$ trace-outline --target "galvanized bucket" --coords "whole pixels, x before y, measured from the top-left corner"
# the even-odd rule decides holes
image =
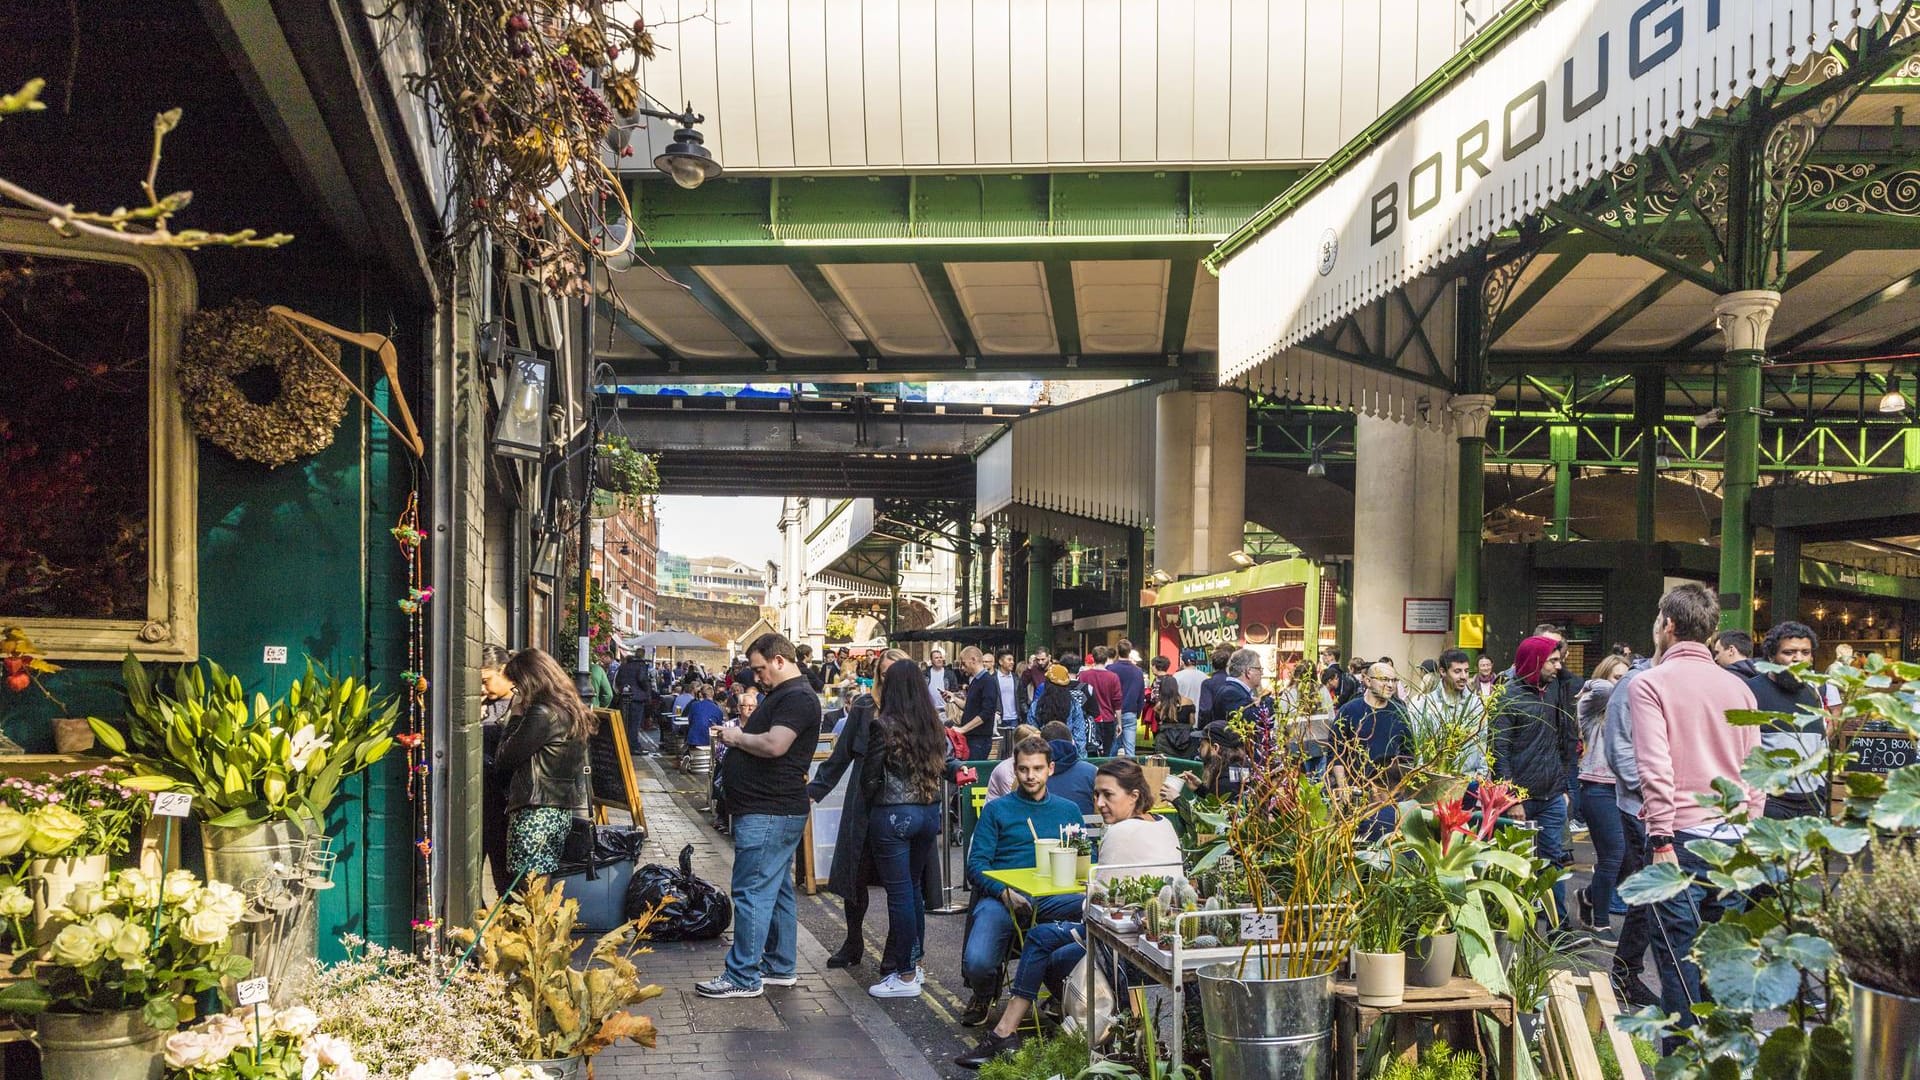
[[[1852,1080],[1920,1080],[1920,998],[1892,994],[1849,980],[1851,991],[1851,1023],[1853,1047]]]
[[[1219,1080],[1322,1080],[1331,1075],[1332,973],[1296,978],[1264,978],[1261,959],[1250,956],[1245,963],[1227,962],[1200,968],[1197,974],[1213,1074]]]
[[[582,1055],[577,1055],[564,1058],[524,1060],[522,1064],[538,1067],[544,1071],[548,1080],[581,1080],[585,1077],[588,1058]]]
[[[42,1080],[159,1080],[163,1073],[162,1047],[167,1033],[151,1028],[142,1021],[138,1009],[101,1014],[45,1013],[36,1018],[35,1040],[40,1050]]]
[[[317,911],[305,878],[305,836],[289,821],[271,821],[252,826],[230,828],[202,825],[203,847],[208,880],[218,880],[251,895],[276,874],[283,885],[278,895],[292,904],[265,921],[241,923],[234,928],[233,949],[253,961],[253,976],[268,976],[278,1006],[282,987],[290,987],[295,980],[289,977],[306,969],[317,956]]]

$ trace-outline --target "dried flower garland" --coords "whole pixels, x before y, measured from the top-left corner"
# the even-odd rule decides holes
[[[338,375],[313,355],[293,330],[253,301],[238,301],[225,307],[196,313],[188,323],[175,376],[198,436],[240,459],[260,462],[271,469],[330,447],[346,410],[349,391]],[[253,403],[234,381],[237,376],[255,369],[268,369],[278,377],[279,391],[270,402]],[[340,346],[323,338],[315,344],[337,365]]]

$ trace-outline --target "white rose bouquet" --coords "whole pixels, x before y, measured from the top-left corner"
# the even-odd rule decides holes
[[[310,1009],[299,1006],[278,1010],[262,1005],[213,1016],[204,1022],[168,1036],[163,1057],[171,1080],[368,1080],[367,1066],[356,1059],[352,1046],[344,1039],[317,1032],[319,1017]]]
[[[22,955],[13,970],[30,976],[0,990],[0,1012],[31,1016],[45,1011],[85,1014],[140,1009],[144,1022],[158,1030],[171,1030],[179,1025],[176,995],[218,989],[223,979],[245,977],[251,961],[230,952],[230,937],[245,908],[244,896],[221,881],[202,885],[189,871],[175,870],[159,880],[132,868],[112,875],[103,883],[77,884],[64,906],[50,909],[52,939],[36,954]],[[0,913],[12,897],[0,891]]]

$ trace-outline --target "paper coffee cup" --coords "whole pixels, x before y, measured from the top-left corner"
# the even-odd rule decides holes
[[[1186,781],[1181,774],[1170,774],[1163,782],[1162,788],[1168,802],[1178,798],[1184,791]]]
[[[1054,839],[1037,839],[1035,843],[1035,868],[1042,873],[1050,872],[1049,852],[1061,847],[1061,841]]]
[[[1072,848],[1055,847],[1047,853],[1051,864],[1051,882],[1056,887],[1062,888],[1074,885],[1077,879],[1078,855]]]

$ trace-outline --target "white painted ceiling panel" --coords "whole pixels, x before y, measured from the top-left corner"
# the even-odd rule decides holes
[[[1076,261],[1071,264],[1080,347],[1084,353],[1154,354],[1161,351],[1170,264],[1168,260],[1103,260],[1099,261]]]
[[[641,73],[647,90],[674,106],[688,101],[707,116],[707,145],[731,172],[747,175],[791,170],[1141,164],[1302,163],[1324,157],[1453,52],[1457,30],[1449,0],[644,0],[632,5],[652,23],[661,48]],[[670,124],[649,126],[625,167],[641,172],[671,136]]]
[[[1680,341],[1711,323],[1714,295],[1707,290],[1691,283],[1682,283],[1668,292],[1600,343],[1598,347],[1603,350],[1663,349]]]
[[[1563,348],[1570,345],[1662,274],[1660,267],[1634,257],[1608,254],[1591,254],[1580,261],[1575,269],[1521,316],[1519,322],[1500,338],[1502,346],[1519,349]],[[1518,288],[1509,295],[1509,302],[1525,294]]]
[[[821,272],[866,333],[869,340],[885,356],[951,356],[959,353],[916,267],[907,263],[885,264],[830,263],[820,265]]]
[[[1043,267],[1039,262],[949,263],[948,270],[957,296],[982,354],[1043,354],[1059,352]]]
[[[611,275],[614,289],[626,308],[640,324],[680,355],[697,358],[738,359],[752,358],[755,354],[694,299],[684,287],[650,268],[641,267]]]
[[[1776,313],[1768,339],[1777,343],[1788,338],[1920,268],[1920,256],[1912,252],[1877,250],[1850,253],[1805,281],[1797,281]]]
[[[734,310],[760,333],[782,356],[853,356],[853,349],[786,265],[730,265],[694,268]]]
[[[1218,279],[1203,268],[1196,267],[1196,276],[1186,338],[1182,346],[1183,353],[1211,353],[1217,351],[1219,315],[1218,300]]]

